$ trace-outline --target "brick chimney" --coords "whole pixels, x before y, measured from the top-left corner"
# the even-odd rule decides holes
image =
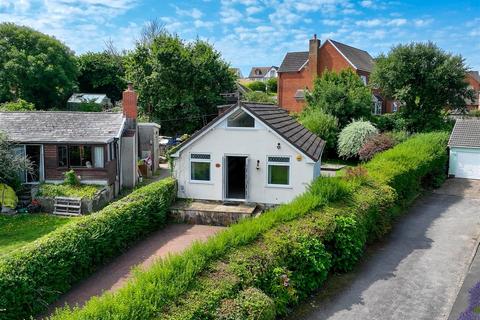
[[[136,124],[137,114],[137,95],[135,91],[133,90],[133,86],[132,82],[127,84],[127,88],[123,93],[122,98],[123,114],[124,116],[127,120],[127,124],[132,128],[134,128]]]
[[[309,70],[313,81],[316,78],[318,74],[318,67],[320,40],[318,39],[316,34],[314,34],[313,39],[309,39]]]

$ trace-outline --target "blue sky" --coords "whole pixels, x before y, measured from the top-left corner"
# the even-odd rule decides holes
[[[323,40],[330,38],[364,49],[374,56],[382,52],[387,52],[392,45],[414,41],[434,41],[445,50],[464,56],[469,67],[480,70],[480,0],[438,1],[426,0],[422,1],[326,0],[128,0],[0,0],[0,21],[9,21],[30,26],[45,33],[53,35],[65,43],[77,53],[102,50],[105,40],[111,39],[118,48],[131,49],[141,29],[148,20],[157,19],[170,31],[177,33],[187,41],[199,37],[212,43],[234,67],[240,67],[245,75],[251,66],[279,65],[287,51],[307,51],[308,40],[315,33]]]

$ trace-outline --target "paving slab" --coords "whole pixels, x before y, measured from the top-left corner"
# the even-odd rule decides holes
[[[447,319],[476,249],[480,235],[480,199],[474,196],[474,191],[461,189],[471,187],[472,183],[467,181],[450,181],[435,193],[427,195],[416,201],[410,210],[400,219],[390,234],[385,240],[370,247],[364,259],[353,273],[333,277],[320,292],[309,301],[298,308],[289,319],[374,320],[384,320],[389,319],[402,320],[421,319],[428,320]]]

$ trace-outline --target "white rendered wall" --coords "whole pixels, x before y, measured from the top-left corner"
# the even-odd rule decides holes
[[[248,156],[248,193],[247,202],[253,202],[271,204],[276,204],[288,202],[298,195],[304,192],[309,183],[319,174],[319,162],[316,169],[313,161],[302,154],[301,160],[297,161],[296,157],[301,153],[292,147],[270,129],[256,119],[256,128],[227,128],[225,121],[210,129],[205,134],[181,151],[179,158],[175,158],[174,169],[174,175],[178,182],[178,197],[185,198],[212,200],[224,200],[224,165],[223,160],[225,156]],[[290,186],[267,186],[267,160],[267,156],[290,156]],[[211,155],[211,182],[190,182],[190,153],[207,153]],[[259,170],[256,169],[258,159],[260,161]],[[279,142],[281,149],[276,149]]]

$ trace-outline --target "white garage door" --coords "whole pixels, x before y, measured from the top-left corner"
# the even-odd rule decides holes
[[[480,153],[457,152],[457,167],[455,176],[460,178],[480,179]]]

